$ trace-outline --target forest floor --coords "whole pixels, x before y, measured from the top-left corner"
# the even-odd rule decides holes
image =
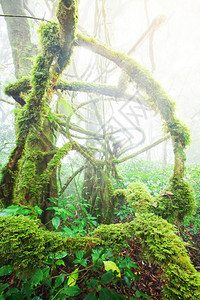
[[[117,281],[114,285],[112,282],[106,288],[114,290],[119,294],[124,295],[126,299],[134,298],[131,299],[145,299],[147,297],[140,296],[139,298],[136,296],[138,291],[139,291],[150,297],[147,299],[158,300],[163,300],[162,290],[165,284],[164,280],[162,278],[162,268],[157,265],[152,263],[150,264],[144,257],[141,242],[140,244],[140,239],[133,238],[128,244],[124,251],[118,255],[125,258],[127,254],[138,267],[132,270],[136,276],[136,280],[131,282],[131,287],[129,289],[123,278],[121,283],[118,284]],[[200,228],[196,228],[192,222],[186,227],[182,228],[182,237],[184,241],[188,243],[187,250],[192,262],[197,270],[200,271]],[[10,275],[4,277],[4,284],[7,283],[13,287],[22,288],[23,284],[21,280],[17,280],[13,273]],[[42,286],[42,287],[38,289],[36,294],[42,299],[46,300],[50,299],[50,289],[47,287]],[[88,290],[86,288],[84,280],[78,284],[79,285],[83,293],[80,295],[72,298],[79,300],[83,299],[88,294]],[[75,269],[68,266],[64,267],[63,266],[57,269],[58,273],[56,275],[60,274],[64,272],[70,273]],[[87,272],[86,274],[88,282],[91,278],[95,278],[95,273],[91,272]]]

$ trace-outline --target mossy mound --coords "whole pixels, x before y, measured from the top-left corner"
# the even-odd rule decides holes
[[[154,199],[154,204],[156,204],[153,209],[153,212],[167,220],[172,223],[176,221],[179,223],[183,222],[185,217],[193,214],[196,209],[196,205],[195,200],[192,189],[189,183],[182,179],[179,182],[176,178],[172,178],[169,183],[169,184],[162,193],[161,195]]]

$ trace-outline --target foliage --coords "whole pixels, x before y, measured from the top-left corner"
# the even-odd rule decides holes
[[[84,236],[87,234],[91,233],[91,230],[98,225],[97,218],[88,213],[88,209],[90,206],[85,199],[82,199],[78,202],[71,197],[66,198],[61,198],[55,199],[51,198],[50,201],[54,203],[54,206],[47,208],[47,210],[54,210],[55,215],[52,222],[54,229],[58,229],[59,226],[59,230],[64,236],[71,237],[80,236]]]
[[[14,287],[1,283],[1,276],[9,276],[14,270],[11,265],[6,265],[0,269],[0,292],[4,300],[12,294],[13,298],[11,299],[23,299],[25,296],[28,299],[38,299],[38,289],[47,290],[49,299],[64,299],[83,295],[81,299],[109,299],[118,300],[126,298],[122,295],[118,294],[115,290],[116,284],[125,284],[130,288],[137,277],[134,273],[134,269],[138,266],[132,261],[128,255],[124,258],[123,257],[113,260],[111,251],[104,252],[104,249],[93,249],[90,257],[85,258],[83,251],[77,251],[74,257],[72,271],[69,273],[65,273],[64,269],[67,252],[59,253],[55,255],[53,261],[49,260],[44,268],[38,269],[30,276],[25,276],[19,280],[22,280],[19,288]],[[142,296],[146,299],[150,299],[145,294],[137,290],[135,295],[138,297]],[[15,282],[17,279],[17,274],[15,274]],[[91,276],[88,278],[88,273]]]

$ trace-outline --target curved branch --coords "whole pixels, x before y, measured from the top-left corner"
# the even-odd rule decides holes
[[[14,105],[14,103],[4,99],[0,98],[0,101],[11,105]]]
[[[59,195],[62,195],[67,188],[68,186],[76,176],[86,168],[85,164],[84,166],[81,167],[70,176],[67,181],[63,186],[59,193]]]
[[[125,157],[121,159],[119,159],[118,158],[117,163],[120,163],[125,162],[125,161],[135,157],[142,153],[143,153],[152,148],[158,145],[166,140],[170,138],[169,134],[168,136],[162,138],[153,143],[142,149],[136,152]]]
[[[117,65],[129,75],[131,79],[137,83],[139,89],[143,91],[149,96],[150,100],[148,101],[151,108],[159,112],[166,128],[166,131],[171,134],[172,141],[175,158],[174,171],[174,175],[179,181],[184,175],[184,167],[185,155],[184,151],[185,147],[189,144],[190,140],[190,135],[187,127],[178,120],[174,113],[175,109],[175,104],[167,95],[158,82],[153,79],[150,72],[146,68],[142,67],[133,59],[129,57],[123,53],[111,50],[101,43],[97,41],[93,38],[89,38],[78,33],[76,42],[78,46],[83,46],[88,48],[92,51],[112,61]]]

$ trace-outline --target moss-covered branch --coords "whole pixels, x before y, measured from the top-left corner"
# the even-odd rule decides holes
[[[152,77],[151,73],[145,68],[140,66],[135,60],[120,52],[114,51],[108,48],[104,45],[93,38],[87,37],[81,34],[79,34],[76,41],[77,45],[86,47],[98,54],[99,54],[112,61],[116,64],[129,75],[131,79],[137,83],[139,89],[145,92],[149,96],[149,100],[148,102],[152,109],[157,110],[160,114],[166,126],[166,131],[170,133],[172,138],[174,150],[175,157],[174,176],[180,180],[184,174],[184,163],[185,159],[184,152],[185,147],[189,144],[190,140],[190,135],[188,130],[186,126],[182,124],[176,117],[174,112],[175,110],[175,104],[168,96],[162,88],[159,83],[155,81]]]
[[[91,83],[81,81],[71,82],[60,80],[57,85],[56,88],[57,89],[72,91],[76,91],[81,92],[98,94],[112,97],[117,98],[123,98],[128,99],[131,101],[138,101],[138,99],[131,95],[123,92],[117,87],[103,84],[90,82]]]
[[[152,148],[169,139],[169,135],[167,136],[166,136],[162,138],[161,138],[155,142],[140,150],[136,152],[122,158],[123,159],[119,159],[118,158],[117,163],[121,163],[133,158],[137,156],[142,153],[143,153]]]
[[[8,264],[12,264],[16,270],[29,275],[35,270],[43,266],[47,260],[50,253],[56,253],[60,251],[66,251],[70,253],[73,253],[79,250],[87,251],[101,244],[101,240],[97,238],[93,237],[64,238],[61,233],[50,232],[39,226],[38,222],[27,217],[21,216],[15,217],[0,217],[0,265]]]

